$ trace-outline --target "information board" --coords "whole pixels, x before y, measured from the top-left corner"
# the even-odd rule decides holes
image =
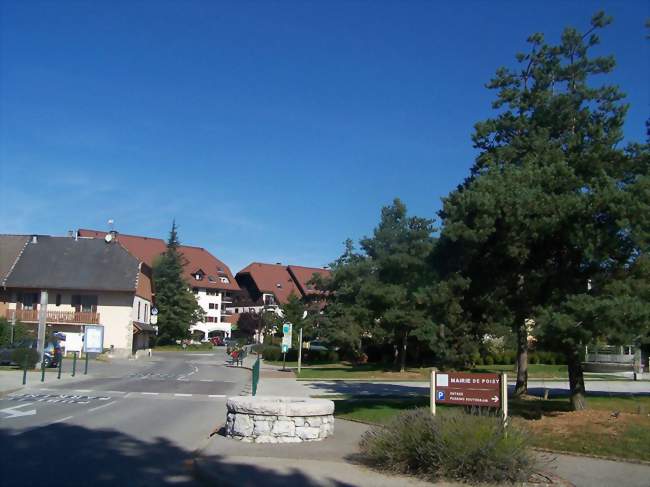
[[[103,353],[103,345],[104,331],[103,326],[87,325],[85,327],[84,348],[84,352],[95,353]]]
[[[497,408],[501,408],[501,378],[500,374],[488,373],[474,373],[451,372],[447,373],[435,373],[435,401],[440,404],[449,404],[473,406],[480,406]]]

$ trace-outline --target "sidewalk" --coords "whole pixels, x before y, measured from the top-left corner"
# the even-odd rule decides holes
[[[376,487],[425,487],[433,484],[411,477],[386,475],[369,469],[358,463],[355,458],[358,454],[358,444],[362,434],[369,428],[364,424],[337,419],[335,423],[335,432],[333,436],[322,441],[296,444],[253,444],[227,438],[219,434],[214,435],[195,461],[195,471],[199,477],[214,485],[248,487],[246,486],[285,487],[289,485],[313,487],[347,486]],[[455,483],[435,483],[439,486],[461,486]]]
[[[46,371],[44,382],[41,382],[41,371],[28,371],[27,376],[26,384],[22,385],[23,372],[19,370],[4,370],[0,371],[0,397],[7,394],[26,388],[33,387],[46,387],[53,384],[61,384],[82,379],[80,378],[88,379],[93,377],[92,374],[84,375],[82,366],[81,371],[77,370],[75,377],[72,377],[69,372],[61,374],[61,379],[57,379],[57,374],[56,369]]]

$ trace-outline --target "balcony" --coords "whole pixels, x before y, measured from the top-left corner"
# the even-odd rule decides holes
[[[46,311],[46,319],[47,323],[56,324],[99,324],[100,320],[100,316],[98,312],[56,311]],[[21,310],[6,310],[5,316],[7,320],[11,321],[14,313],[16,321],[27,322],[39,322],[39,310],[29,310],[23,309]]]

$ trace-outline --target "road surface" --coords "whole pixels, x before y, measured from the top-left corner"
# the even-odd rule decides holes
[[[225,420],[225,397],[240,394],[250,385],[250,370],[226,367],[224,352],[210,353],[157,352],[151,360],[123,361],[93,367],[92,376],[83,377],[61,384],[49,381],[42,388],[39,383],[0,398],[0,483],[3,487],[33,485],[149,486],[154,485],[186,486],[196,484],[188,467],[194,451],[203,446],[212,431]]]

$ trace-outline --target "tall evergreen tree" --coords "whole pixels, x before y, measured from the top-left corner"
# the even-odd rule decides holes
[[[156,304],[159,310],[158,318],[159,328],[159,342],[164,343],[172,343],[176,340],[189,338],[189,327],[194,323],[202,319],[204,313],[183,277],[183,265],[182,256],[179,251],[180,242],[178,238],[177,227],[174,220],[170,233],[165,253],[154,263],[153,272],[153,277],[156,294]]]
[[[559,46],[547,45],[541,33],[530,36],[531,52],[517,56],[521,70],[500,69],[489,87],[499,91],[494,106],[500,111],[496,117],[477,125],[473,143],[481,151],[467,181],[446,199],[441,214],[444,224],[442,241],[456,250],[456,272],[470,282],[462,299],[481,320],[510,324],[519,335],[517,393],[526,392],[527,317],[536,319],[535,335],[544,343],[567,354],[573,408],[585,408],[581,353],[584,346],[601,337],[615,342],[629,340],[640,329],[640,302],[624,292],[632,276],[644,273],[643,256],[647,251],[647,228],[639,230],[632,208],[648,210],[647,174],[648,170],[646,149],[636,146],[627,151],[619,150],[626,107],[621,101],[623,96],[615,86],[591,86],[591,77],[612,71],[615,61],[610,57],[590,57],[589,52],[599,41],[596,32],[611,21],[601,11],[592,18],[591,27],[583,34],[572,28],[565,29]],[[614,289],[623,294],[619,300],[610,299]],[[610,326],[606,325],[603,316],[609,316]]]

